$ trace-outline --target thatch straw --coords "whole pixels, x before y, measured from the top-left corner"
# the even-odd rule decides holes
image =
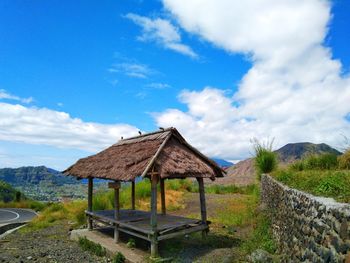
[[[122,140],[108,148],[97,154],[86,158],[81,159],[75,164],[64,171],[64,174],[75,176],[79,178],[100,178],[121,181],[131,181],[143,174],[147,175],[151,168],[155,170],[162,178],[175,178],[198,177],[215,179],[215,177],[222,177],[224,172],[213,161],[206,157],[197,150],[188,144],[185,140],[175,128],[170,128],[163,131],[159,131],[127,139]]]

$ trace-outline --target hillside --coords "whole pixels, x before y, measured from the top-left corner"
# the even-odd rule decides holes
[[[86,189],[83,181],[79,181],[74,178],[62,175],[59,171],[43,166],[36,167],[5,168],[0,169],[0,179],[10,185],[18,191],[22,192],[27,197],[35,200],[46,201],[55,201],[59,200],[63,197],[80,198],[84,198]]]
[[[303,142],[301,143],[290,143],[286,145],[275,151],[277,154],[279,159],[280,165],[283,165],[302,158],[307,155],[312,154],[333,153],[337,155],[342,153],[324,143],[319,144],[315,144],[307,142]],[[230,184],[245,185],[254,183],[256,174],[254,166],[253,160],[254,159],[250,158],[239,162],[235,165],[230,167],[226,170],[227,174],[227,177],[216,181],[215,183],[220,184]]]
[[[15,190],[12,186],[5,182],[0,180],[0,202],[8,202],[12,201],[16,199],[16,193],[19,192]]]
[[[54,185],[75,184],[78,182],[75,179],[70,177],[64,176],[59,172],[53,169],[44,166],[40,166],[36,167],[28,166],[29,167],[11,168],[6,168],[0,169],[0,180],[4,181],[14,186],[25,186],[29,184],[33,185],[46,184]]]

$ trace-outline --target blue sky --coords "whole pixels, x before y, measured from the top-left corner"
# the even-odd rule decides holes
[[[332,83],[326,83],[329,90],[319,89],[326,94],[338,94],[340,90],[349,91],[348,73],[350,66],[350,48],[348,44],[350,37],[350,3],[346,1],[312,1],[315,5],[305,6],[305,20],[298,22],[296,16],[300,13],[294,5],[285,0],[290,16],[285,19],[293,22],[293,28],[309,28],[300,23],[310,24],[310,32],[305,31],[293,46],[300,46],[299,50],[288,49],[290,44],[283,35],[279,35],[277,28],[260,35],[266,29],[253,20],[250,28],[254,35],[245,35],[237,24],[247,24],[244,15],[236,13],[234,3],[228,17],[220,16],[226,1],[217,1],[218,9],[211,14],[210,1],[204,1],[199,8],[183,1],[88,1],[5,1],[0,1],[0,104],[2,111],[0,127],[0,167],[43,164],[59,169],[63,169],[80,157],[93,153],[114,142],[122,135],[126,136],[135,134],[137,130],[150,131],[160,126],[177,126],[187,139],[207,155],[233,160],[248,157],[250,150],[249,138],[259,138],[276,137],[277,146],[287,142],[300,141],[326,142],[335,147],[341,146],[341,135],[347,132],[349,106],[344,105],[335,111],[335,115],[324,115],[323,106],[328,98],[322,98],[310,105],[302,100],[305,94],[315,94],[311,85],[333,74],[338,78]],[[318,108],[311,117],[296,120],[290,113],[294,110],[285,92],[292,87],[298,87],[306,93],[293,93],[301,109]],[[315,74],[319,78],[308,83],[309,77],[295,71],[299,63],[304,65],[298,52],[312,49],[309,63],[321,65]],[[266,87],[251,80],[252,69],[264,68],[263,73],[276,80],[276,84]],[[287,62],[276,61],[272,55],[274,45],[274,50],[286,47],[293,60],[295,68],[286,68]],[[296,75],[300,82],[292,83],[277,76],[282,71]],[[273,98],[281,102],[281,110],[272,111],[274,105],[265,106]],[[255,88],[254,95],[263,90],[272,95],[252,98],[249,91]],[[270,1],[266,1],[266,11],[276,9]],[[310,124],[311,118],[316,124],[305,132],[299,132]],[[273,71],[269,69],[272,63],[277,63],[279,68]],[[234,23],[235,30],[221,25]],[[320,36],[312,36],[313,29],[320,31]],[[198,11],[198,18],[187,15]],[[209,14],[205,20],[201,20],[201,14]],[[246,6],[247,16],[253,11]],[[327,122],[336,124],[326,129]],[[255,114],[266,111],[266,116]],[[264,10],[255,17],[264,16]],[[260,103],[262,108],[251,107]],[[301,39],[309,38],[310,33],[310,43]],[[323,50],[329,50],[330,54],[324,54]],[[333,136],[326,136],[332,130]],[[265,41],[271,39],[271,45]],[[321,116],[315,120],[312,116]],[[85,139],[85,132],[90,134]]]

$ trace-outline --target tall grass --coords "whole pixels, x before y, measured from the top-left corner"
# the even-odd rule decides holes
[[[337,200],[341,202],[350,202],[350,171],[318,170],[312,170],[296,171],[289,169],[285,169],[274,172],[273,175],[276,179],[289,186],[316,195],[335,198]]]
[[[350,170],[350,148],[346,150],[342,155],[338,157],[339,168],[342,169],[346,169]]]
[[[87,202],[84,200],[76,200],[71,202],[61,203],[48,203],[46,207],[42,209],[38,216],[31,221],[25,228],[21,228],[23,232],[33,231],[51,226],[59,221],[66,220],[73,222],[73,226],[77,227],[82,225],[86,223],[85,210],[87,206]]]
[[[271,226],[271,222],[267,215],[263,213],[256,215],[256,223],[253,230],[248,239],[243,242],[242,246],[244,251],[248,254],[256,250],[257,249],[262,249],[267,251],[268,252],[273,254],[276,251],[277,247],[275,240],[273,238],[272,230]]]
[[[260,180],[261,174],[266,173],[271,173],[277,166],[277,158],[276,154],[272,150],[273,140],[270,142],[263,143],[259,142],[256,138],[253,141],[254,152],[255,150],[255,156],[254,160],[256,169],[257,169],[258,177]]]
[[[311,170],[326,170],[337,169],[339,166],[338,158],[337,155],[330,153],[323,153],[325,154],[314,155],[310,155],[300,160],[296,161],[290,165],[291,169],[296,171]]]
[[[182,207],[182,196],[183,192],[189,191],[193,192],[196,191],[196,188],[192,181],[188,179],[174,179],[165,181],[166,193],[166,202],[168,210],[175,210]],[[147,179],[139,182],[135,185],[135,200],[137,209],[145,210],[149,209],[151,193],[151,186],[150,181]],[[93,210],[109,210],[114,208],[114,190],[100,191],[94,194],[93,199]],[[121,187],[120,192],[119,200],[120,202],[120,207],[126,209],[131,207],[131,184],[125,184]],[[158,184],[158,196],[160,193],[160,188]],[[158,198],[158,203],[160,203],[160,198]]]

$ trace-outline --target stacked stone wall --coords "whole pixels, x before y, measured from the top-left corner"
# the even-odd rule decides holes
[[[263,175],[261,181],[262,193],[262,201],[272,221],[273,234],[277,242],[278,246],[279,252],[287,256],[291,262],[343,262],[350,263],[350,204],[338,203],[333,199],[318,197],[287,187],[268,175]]]

